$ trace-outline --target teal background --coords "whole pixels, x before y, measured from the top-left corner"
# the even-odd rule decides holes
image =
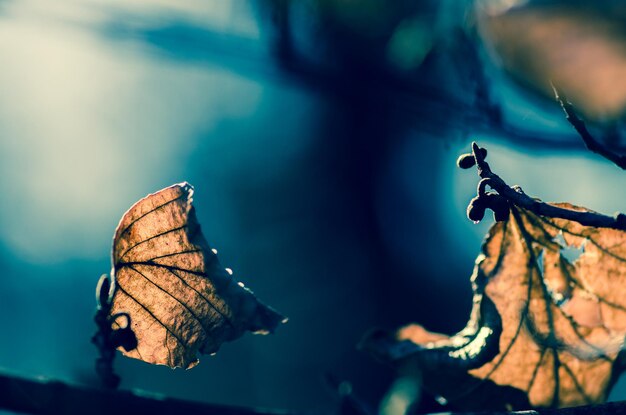
[[[483,237],[492,220],[475,225],[465,219],[465,207],[475,191],[476,173],[455,168],[456,156],[469,150],[472,139],[488,148],[491,167],[506,180],[547,201],[569,201],[606,213],[626,210],[626,175],[608,162],[584,150],[557,107],[521,90],[493,65],[487,75],[506,118],[529,137],[557,137],[540,141],[526,140],[474,125],[464,112],[445,108],[446,99],[467,101],[467,91],[453,84],[445,94],[436,88],[442,106],[425,106],[419,91],[400,92],[377,70],[380,57],[373,46],[370,56],[336,34],[336,49],[320,52],[313,19],[304,7],[296,12],[294,45],[310,58],[311,67],[331,71],[336,77],[310,76],[282,67],[276,51],[276,30],[266,3],[235,0],[193,1],[0,1],[0,328],[0,369],[16,375],[59,379],[78,384],[97,385],[93,367],[97,352],[92,344],[95,285],[100,275],[109,271],[111,238],[122,213],[142,196],[185,180],[195,185],[195,206],[207,240],[219,250],[221,261],[263,300],[291,319],[272,336],[245,336],[188,371],[158,367],[119,357],[115,362],[124,387],[198,401],[295,409],[330,409],[338,399],[322,379],[329,373],[352,383],[354,393],[374,407],[393,378],[392,371],[354,348],[363,334],[372,327],[390,328],[417,320],[433,330],[451,333],[464,327],[471,303],[470,274]],[[433,85],[461,70],[431,56],[419,71],[408,74]],[[459,2],[448,19],[454,21],[470,2]],[[363,55],[375,61],[368,70]]]

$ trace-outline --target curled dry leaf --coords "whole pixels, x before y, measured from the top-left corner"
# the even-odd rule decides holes
[[[490,229],[473,273],[474,305],[467,328],[452,337],[431,333],[417,325],[408,326],[391,335],[375,333],[366,337],[363,346],[383,359],[415,365],[420,368],[425,388],[442,396],[458,409],[522,409],[531,407],[562,407],[603,402],[622,367],[621,353],[626,332],[626,233],[618,230],[584,226],[572,221],[542,217],[514,205],[507,220],[496,224]],[[585,210],[568,204],[558,204],[566,209]]]
[[[203,236],[192,205],[193,187],[185,182],[171,186],[144,198],[131,207],[122,217],[114,236],[112,254],[113,267],[110,297],[111,317],[125,312],[130,318],[130,326],[137,339],[137,347],[129,351],[119,348],[124,355],[155,364],[186,368],[192,367],[198,362],[197,353],[214,354],[223,342],[236,339],[246,331],[270,333],[285,318],[257,300],[253,293],[232,277],[231,273],[220,265],[215,251],[211,249]]]

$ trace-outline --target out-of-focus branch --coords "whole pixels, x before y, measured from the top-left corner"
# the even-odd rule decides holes
[[[31,380],[5,374],[0,374],[0,409],[33,414],[46,414],[81,415],[85,414],[100,415],[122,414],[127,413],[138,414],[158,414],[162,413],[181,414],[230,415],[290,415],[290,411],[268,410],[208,404],[174,399],[156,395],[150,396],[136,394],[130,391],[119,391],[103,389],[93,389],[67,384],[59,381],[41,380]]]
[[[552,86],[556,99],[560,104],[564,111],[569,122],[576,130],[589,150],[602,156],[611,161],[619,167],[626,170],[626,156],[616,154],[598,141],[591,135],[583,121],[577,116],[573,107],[563,92],[558,87],[553,84]]]
[[[0,373],[0,409],[24,413],[68,415],[79,414],[107,415],[124,413],[143,414],[176,413],[214,415],[295,415],[295,412],[208,404],[168,398],[156,395],[150,396],[136,394],[130,391],[92,389],[66,384],[60,381],[38,380],[31,380]],[[595,405],[558,409],[542,409],[512,412],[483,412],[449,413],[451,415],[610,415],[626,413],[626,401]],[[340,414],[355,413],[342,407],[339,411]],[[301,412],[301,414],[314,415],[313,411]],[[312,407],[317,405],[312,403]]]
[[[626,413],[626,402],[612,402],[601,404],[575,407],[555,409],[543,409],[529,410],[510,412],[462,412],[464,413],[449,412],[446,414],[453,415],[613,415]]]
[[[528,210],[538,215],[575,221],[585,226],[599,227],[616,229],[626,231],[626,215],[619,213],[612,217],[591,211],[579,211],[567,209],[552,205],[533,198],[527,195],[518,187],[511,187],[502,179],[496,174],[492,172],[488,164],[485,160],[485,152],[481,151],[479,146],[474,142],[472,145],[472,152],[479,175],[482,179],[480,183],[482,187],[488,186],[497,192],[511,203]]]

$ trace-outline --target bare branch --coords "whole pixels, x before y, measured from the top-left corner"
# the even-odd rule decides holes
[[[579,134],[588,149],[593,152],[598,154],[611,161],[619,167],[626,170],[626,156],[622,156],[615,153],[595,139],[589,132],[585,124],[576,114],[572,105],[562,91],[556,86],[553,83],[552,86],[556,99],[560,104],[566,114],[566,118]]]
[[[530,197],[523,192],[519,187],[511,187],[504,182],[498,175],[492,172],[488,164],[485,160],[482,152],[477,144],[473,141],[472,146],[472,152],[476,162],[478,174],[483,180],[488,179],[488,185],[511,203],[528,210],[539,215],[554,218],[560,218],[575,221],[585,226],[609,228],[626,231],[626,215],[618,213],[613,217],[590,211],[576,211],[555,206]]]

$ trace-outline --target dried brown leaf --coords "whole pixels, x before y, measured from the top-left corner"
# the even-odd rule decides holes
[[[214,354],[223,342],[236,339],[246,331],[261,333],[272,332],[284,318],[269,307],[258,301],[252,292],[236,281],[228,271],[220,265],[215,251],[211,249],[203,236],[192,205],[193,187],[186,183],[180,183],[149,195],[132,206],[123,216],[115,233],[112,252],[112,316],[121,313],[128,313],[132,330],[137,338],[137,347],[130,351],[119,349],[125,355],[151,363],[177,367],[189,368],[198,363],[197,353]]]
[[[383,358],[403,361],[409,358],[421,367],[425,387],[443,396],[460,408],[472,409],[482,408],[521,409],[525,407],[562,407],[596,403],[604,401],[617,374],[622,370],[619,357],[626,333],[626,233],[618,230],[584,226],[572,221],[542,217],[514,205],[508,219],[495,225],[490,229],[473,273],[474,306],[467,328],[453,337],[432,334],[417,325],[403,328],[392,337],[379,335],[366,338],[365,346]],[[521,391],[527,398],[527,403],[516,394],[502,402],[503,389]],[[567,209],[586,210],[567,204],[558,204]]]

